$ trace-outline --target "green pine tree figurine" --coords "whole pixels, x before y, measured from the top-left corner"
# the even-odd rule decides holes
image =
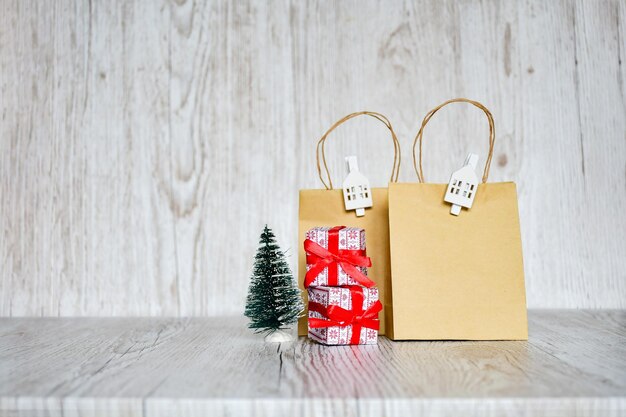
[[[274,233],[266,225],[260,237],[259,247],[256,254],[254,267],[246,303],[245,316],[250,318],[249,328],[255,329],[257,333],[267,333],[265,340],[269,342],[278,342],[291,340],[291,336],[285,331],[286,326],[297,322],[304,308],[300,291],[292,275],[283,253],[276,242]]]

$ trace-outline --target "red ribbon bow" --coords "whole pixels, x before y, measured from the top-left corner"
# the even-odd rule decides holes
[[[345,273],[362,285],[369,288],[375,286],[375,283],[359,270],[356,266],[365,267],[371,267],[371,261],[369,257],[365,256],[366,250],[357,250],[339,249],[339,231],[346,226],[336,226],[328,231],[328,249],[321,246],[310,239],[306,239],[304,243],[304,248],[307,256],[305,261],[312,266],[306,273],[304,282],[304,286],[308,287],[323,270],[324,268],[328,267],[328,286],[338,286],[336,265],[341,266]]]
[[[378,313],[382,310],[383,306],[378,300],[367,309],[363,311],[363,305],[364,297],[362,288],[358,286],[348,286],[352,296],[352,310],[347,310],[336,305],[331,305],[327,307],[319,303],[309,301],[308,309],[319,313],[329,319],[322,319],[309,317],[309,328],[323,328],[337,326],[342,327],[352,325],[352,331],[350,344],[359,344],[361,331],[362,327],[379,330],[379,326]]]

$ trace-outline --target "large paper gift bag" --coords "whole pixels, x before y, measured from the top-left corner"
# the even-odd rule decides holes
[[[491,112],[480,103],[465,99],[453,99],[428,112],[413,143],[414,164],[419,183],[394,183],[389,185],[389,212],[392,279],[390,291],[391,305],[386,305],[386,335],[395,340],[508,340],[527,339],[527,319],[522,251],[516,187],[513,182],[487,183],[495,139],[494,121]],[[455,102],[466,102],[478,107],[486,114],[490,129],[489,146],[482,181],[478,186],[471,209],[465,209],[457,216],[451,214],[451,205],[443,201],[448,185],[425,183],[422,167],[422,137],[425,126],[437,111],[446,105]],[[415,147],[419,146],[419,156],[416,164]]]
[[[373,207],[365,209],[365,216],[357,217],[353,211],[346,211],[342,190],[334,188],[326,162],[324,148],[326,138],[336,128],[343,123],[355,117],[363,115],[372,117],[383,123],[389,131],[394,149],[394,159],[390,182],[396,182],[398,177],[401,156],[398,141],[392,126],[386,117],[378,113],[364,111],[350,114],[341,119],[328,129],[318,142],[316,155],[318,172],[321,181],[326,189],[312,190],[300,190],[299,199],[299,263],[298,271],[300,287],[304,289],[304,281],[307,270],[306,261],[306,256],[303,244],[306,238],[307,231],[317,227],[334,227],[340,225],[364,229],[367,240],[367,255],[371,260],[372,265],[368,270],[368,278],[374,281],[379,290],[380,299],[384,300],[390,277],[390,266],[387,188],[371,188]],[[307,335],[307,313],[299,322],[299,335]],[[378,334],[384,334],[384,309],[380,314],[381,328]]]

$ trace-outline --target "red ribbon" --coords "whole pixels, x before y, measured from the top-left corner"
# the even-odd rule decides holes
[[[371,267],[371,262],[370,258],[366,256],[366,250],[357,250],[339,249],[339,231],[346,226],[336,226],[328,231],[328,249],[321,246],[310,239],[306,239],[304,243],[304,248],[307,256],[306,263],[313,266],[306,273],[304,282],[304,286],[308,287],[323,270],[324,268],[328,267],[328,286],[338,286],[337,265],[341,266],[345,273],[351,277],[360,284],[369,288],[375,286],[375,283],[371,280],[356,267]]]
[[[309,317],[309,328],[323,328],[335,326],[340,326],[340,327],[352,325],[352,332],[350,344],[359,344],[361,331],[362,327],[370,328],[375,330],[379,330],[379,326],[378,313],[383,309],[382,304],[378,300],[366,310],[363,309],[364,294],[362,288],[358,286],[347,286],[351,293],[352,299],[352,310],[347,310],[335,305],[331,305],[327,307],[322,304],[310,301],[308,307],[309,311],[316,311],[329,319],[322,319]]]

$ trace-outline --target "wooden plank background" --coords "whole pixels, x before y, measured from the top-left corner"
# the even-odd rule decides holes
[[[515,180],[518,184],[529,307],[626,308],[626,108],[625,99],[626,3],[622,1],[308,1],[167,2],[159,1],[0,0],[0,316],[211,315],[241,313],[258,236],[265,222],[273,228],[296,265],[297,189],[321,187],[315,171],[314,142],[333,121],[350,112],[366,109],[387,114],[397,130],[404,151],[401,181],[415,181],[410,154],[412,139],[426,111],[450,97],[466,96],[483,102],[494,111],[498,138],[490,180]],[[486,155],[488,125],[478,110],[456,105],[432,120],[425,134],[425,169],[427,180],[443,182],[470,149]],[[354,120],[329,139],[328,155],[336,182],[344,175],[343,156],[354,153],[375,185],[385,185],[391,168],[392,146],[384,128],[372,120]]]

